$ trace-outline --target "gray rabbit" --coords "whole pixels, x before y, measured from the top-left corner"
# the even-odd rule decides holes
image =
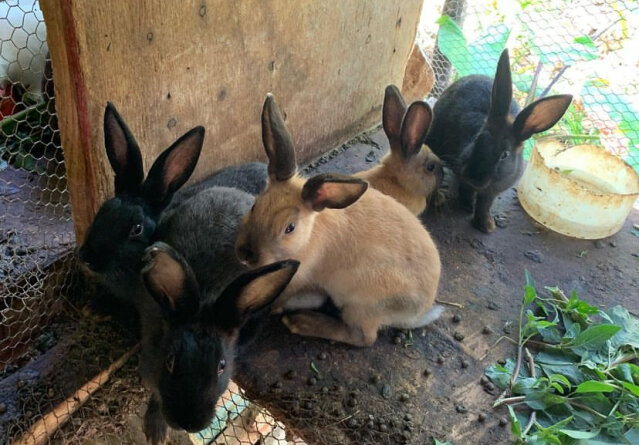
[[[563,116],[572,99],[571,95],[559,95],[546,97],[533,102],[521,111],[512,96],[512,84],[508,51],[504,50],[500,56],[494,81],[490,77],[477,75],[467,76],[456,81],[445,90],[435,104],[433,122],[424,142],[455,172],[459,180],[459,195],[462,206],[474,215],[472,221],[475,228],[487,233],[492,232],[496,225],[489,211],[496,196],[516,183],[523,171],[522,143],[534,134],[548,130]]]

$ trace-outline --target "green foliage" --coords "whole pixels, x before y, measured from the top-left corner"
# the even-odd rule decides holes
[[[500,53],[505,47],[512,30],[522,29],[514,37],[516,50],[510,52],[516,66],[520,57],[527,61],[522,64],[526,68],[513,69],[512,75],[514,87],[520,92],[515,95],[520,99],[524,96],[531,99],[539,96],[545,88],[537,83],[539,72],[549,70],[554,77],[553,82],[563,75],[564,71],[576,63],[598,59],[601,55],[594,38],[589,35],[570,35],[570,30],[560,36],[549,37],[545,19],[530,21],[530,15],[545,8],[538,0],[517,0],[518,7],[507,19],[498,12],[494,12],[489,20],[494,23],[483,26],[481,34],[475,41],[469,42],[463,31],[451,17],[444,15],[438,19],[439,29],[437,42],[440,50],[450,61],[458,77],[474,74],[493,76]],[[576,145],[586,143],[602,146],[599,130],[591,123],[585,124],[586,117],[597,115],[603,122],[606,115],[615,123],[616,127],[628,140],[629,151],[622,158],[639,172],[639,111],[633,105],[633,101],[629,94],[611,90],[608,80],[595,78],[585,83],[580,94],[583,106],[571,106],[552,132],[568,139],[569,143]],[[621,2],[614,8],[619,16],[617,20],[622,31],[621,38],[628,39],[626,15],[632,8]],[[532,139],[525,142],[524,156],[527,160],[534,143]],[[538,61],[540,71],[536,72],[533,64],[528,59],[529,55],[534,55]],[[546,136],[549,132],[533,136],[535,139]]]
[[[504,365],[495,364],[488,367],[485,374],[499,388],[507,391],[508,397],[497,400],[493,406],[507,405],[516,444],[575,444],[586,445],[621,444],[637,444],[639,437],[639,321],[620,305],[604,311],[578,298],[574,291],[569,298],[557,287],[546,287],[544,295],[537,292],[530,276],[527,272],[520,317],[518,344],[520,352],[532,345],[538,350],[532,357],[534,374],[530,372],[528,360],[519,357],[521,364],[517,366],[517,360],[509,358]],[[529,424],[530,411],[535,411],[535,420]],[[518,367],[519,371],[511,387],[512,375]]]
[[[629,145],[630,155],[625,160],[634,168],[639,170],[639,110],[634,107],[632,99],[628,95],[619,93],[611,90],[607,81],[600,79],[591,79],[584,84],[582,92],[582,99],[585,107],[589,109],[600,110],[605,111],[612,121],[618,124],[618,128],[629,140]]]
[[[569,107],[561,120],[558,124],[558,129],[557,133],[566,135],[570,135],[569,142],[574,145],[584,144],[588,143],[597,145],[601,145],[599,138],[599,130],[595,127],[584,125],[584,120],[586,117],[586,110],[582,107],[577,107],[573,101]]]
[[[510,32],[509,28],[503,24],[491,25],[473,42],[469,44],[462,31],[454,20],[447,15],[442,15],[437,22],[440,26],[438,34],[438,45],[441,51],[449,60],[457,72],[457,76],[465,76],[471,74],[480,74],[493,77],[500,54],[504,48]]]
[[[571,42],[557,42],[557,40],[547,38],[547,30],[541,26],[544,22],[536,22],[541,28],[535,29],[523,22],[524,27],[528,32],[528,43],[530,48],[543,64],[551,66],[555,64],[570,65],[576,62],[594,60],[598,58],[599,54],[596,45],[589,35],[585,35],[575,36]]]

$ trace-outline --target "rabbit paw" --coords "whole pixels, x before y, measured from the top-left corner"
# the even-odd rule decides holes
[[[159,407],[156,408],[153,402],[151,402],[144,417],[144,432],[148,443],[152,445],[159,445],[165,443],[167,436],[168,427],[159,410]]]
[[[446,203],[447,197],[446,193],[442,190],[438,189],[435,194],[433,200],[433,205],[436,207],[440,207],[444,205]]]
[[[301,335],[307,335],[308,332],[312,332],[315,328],[315,324],[313,318],[304,313],[297,313],[295,314],[282,316],[282,320],[283,324],[288,328],[291,333]]]
[[[495,222],[493,216],[483,217],[479,217],[475,216],[472,221],[472,225],[477,229],[485,233],[492,233],[495,228]]]

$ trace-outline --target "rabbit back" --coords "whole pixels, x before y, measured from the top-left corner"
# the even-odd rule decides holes
[[[172,246],[182,254],[191,266],[203,293],[215,298],[227,284],[246,268],[236,259],[234,247],[239,225],[243,217],[250,209],[255,198],[249,193],[230,187],[212,187],[201,191],[166,213],[160,223],[157,233],[157,238]]]
[[[206,178],[196,183],[177,192],[167,210],[174,209],[190,198],[194,196],[202,191],[212,187],[228,187],[237,189],[255,196],[263,191],[266,187],[268,178],[267,165],[261,162],[253,162],[244,164],[228,166],[212,174]]]

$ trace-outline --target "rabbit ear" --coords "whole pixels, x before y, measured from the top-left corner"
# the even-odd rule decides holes
[[[313,210],[318,212],[326,208],[337,209],[342,209],[347,207],[356,202],[364,193],[368,187],[368,182],[357,178],[341,175],[327,173],[314,176],[306,181],[301,193],[302,200],[312,207]]]
[[[492,89],[491,102],[489,114],[489,119],[498,120],[502,120],[507,117],[511,106],[512,98],[512,84],[509,57],[508,51],[506,48],[500,56]]]
[[[407,159],[417,154],[421,149],[422,145],[431,124],[433,115],[430,106],[426,103],[422,101],[416,101],[410,105],[402,123],[401,132],[401,148],[403,157]]]
[[[402,119],[406,111],[407,106],[399,90],[396,86],[391,84],[386,87],[382,115],[382,122],[384,131],[390,143],[391,150],[397,150],[400,148],[401,140],[401,133]]]
[[[115,175],[115,195],[128,194],[138,194],[143,180],[143,170],[142,159],[139,147],[131,132],[113,104],[107,101],[104,117],[104,125],[105,145],[108,158]]]
[[[176,191],[188,180],[196,166],[202,148],[205,131],[203,127],[199,126],[187,132],[162,153],[156,160],[150,170],[144,185],[144,196],[145,200],[155,212],[159,212],[167,206]]]
[[[240,328],[249,316],[270,306],[290,282],[298,268],[300,263],[293,260],[284,260],[252,270],[241,275],[228,285],[217,300],[213,303],[203,308],[202,313],[202,318],[211,322],[216,326],[230,333]]]
[[[142,275],[146,289],[149,293],[161,307],[166,318],[173,322],[183,322],[191,320],[197,314],[199,305],[199,289],[191,269],[186,261],[170,246],[161,242],[157,242],[146,249],[143,261]]]
[[[572,101],[572,95],[556,95],[543,98],[533,102],[522,110],[517,116],[513,124],[513,131],[517,140],[522,141],[526,140],[536,133],[542,132],[554,126],[564,114]]]
[[[268,169],[269,176],[273,177],[278,181],[285,181],[292,177],[295,173],[297,168],[294,148],[290,134],[284,122],[281,111],[272,94],[268,93],[263,106],[262,117],[262,135],[263,143],[267,156],[269,160]]]

